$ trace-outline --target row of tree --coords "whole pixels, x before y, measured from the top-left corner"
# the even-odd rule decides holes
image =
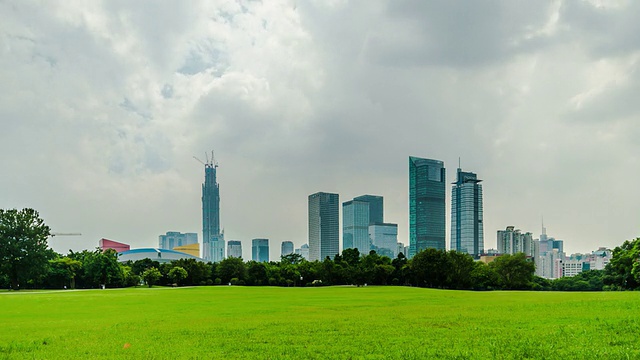
[[[162,264],[148,259],[123,264],[118,261],[118,254],[114,250],[70,252],[66,255],[56,254],[46,245],[50,231],[34,209],[0,210],[0,286],[4,288],[85,288],[138,286],[142,283],[149,285],[205,285],[228,284],[255,286],[309,286],[332,285],[405,285],[436,288],[485,290],[500,289],[582,291],[640,289],[640,239],[628,241],[614,250],[612,260],[603,271],[586,271],[575,277],[549,280],[534,276],[535,264],[522,254],[500,256],[488,264],[476,261],[469,255],[453,251],[426,249],[409,260],[401,253],[394,260],[373,251],[363,255],[356,249],[347,249],[333,258],[310,262],[295,254],[283,256],[280,261],[267,263],[251,261],[245,262],[240,258],[229,258],[217,263],[206,263],[185,259]]]

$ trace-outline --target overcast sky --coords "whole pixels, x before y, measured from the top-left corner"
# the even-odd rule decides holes
[[[61,1],[53,2],[0,0],[0,208],[34,207],[55,232],[81,232],[83,236],[54,238],[49,242],[56,251],[94,249],[102,237],[141,247],[157,247],[158,236],[168,231],[197,232],[202,238],[201,189],[205,170],[193,157],[215,149],[221,193],[221,220],[227,240],[243,240],[245,258],[250,258],[251,238],[270,238],[272,259],[279,256],[281,240],[292,240],[298,247],[307,241],[307,195],[320,191],[340,193],[340,203],[366,193],[385,196],[385,221],[399,224],[398,240],[408,244],[408,159],[409,155],[444,160],[449,183],[454,181],[459,156],[464,170],[477,173],[484,187],[485,248],[496,248],[496,231],[511,225],[539,236],[542,216],[549,235],[564,240],[566,253],[591,251],[600,246],[613,247],[640,235],[640,35],[640,1],[338,1]]]

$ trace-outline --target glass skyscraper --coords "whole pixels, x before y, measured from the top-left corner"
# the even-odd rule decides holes
[[[203,225],[203,259],[213,262],[218,262],[224,259],[225,255],[225,248],[224,237],[221,232],[220,223],[220,201],[219,186],[216,177],[217,166],[212,159],[205,164],[205,181],[202,187],[202,203]]]
[[[445,205],[445,185],[446,173],[443,161],[413,157],[409,157],[409,226],[410,230],[409,237],[409,257],[413,257],[417,253],[425,249],[430,248],[445,250],[445,224],[446,220]]]
[[[269,262],[269,239],[252,239],[252,260],[259,262]]]
[[[289,255],[290,254],[294,253],[294,246],[293,242],[289,241],[283,241],[281,245],[281,256]]]
[[[233,240],[229,240],[227,243],[227,256],[230,257],[242,258],[242,245],[241,241]]]
[[[309,261],[319,260],[322,261],[328,256],[332,258],[339,253],[339,194],[319,192],[308,196],[308,219]]]
[[[470,172],[464,172],[459,167],[457,170],[457,181],[453,183],[451,203],[451,250],[467,253],[477,259],[484,252],[483,229],[483,210],[482,189],[481,180],[477,179],[477,174]]]
[[[378,223],[384,223],[383,216],[384,211],[383,202],[383,197],[375,195],[363,195],[354,198],[353,200],[358,201],[363,201],[369,203],[369,224]]]
[[[368,254],[371,247],[369,238],[368,229],[370,222],[370,203],[363,201],[357,201],[356,199],[343,203],[343,249],[355,248],[358,249],[361,254]]]

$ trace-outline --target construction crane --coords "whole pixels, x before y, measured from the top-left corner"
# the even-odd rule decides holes
[[[72,232],[68,233],[60,232],[51,232],[48,234],[52,237],[57,236],[79,236],[83,234],[75,232]]]
[[[211,151],[211,156],[210,160],[209,157],[207,153],[205,153],[206,163],[195,156],[193,156],[193,158],[202,164],[209,167],[213,167],[217,168],[218,166],[218,164],[214,157],[214,151]]]

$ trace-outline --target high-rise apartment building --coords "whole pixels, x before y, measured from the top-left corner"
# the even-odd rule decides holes
[[[241,241],[233,240],[229,240],[227,243],[227,256],[230,257],[242,258],[242,245]]]
[[[205,165],[205,181],[202,186],[202,203],[203,225],[203,259],[213,262],[218,262],[224,259],[225,249],[224,235],[221,231],[220,222],[220,200],[219,185],[217,182],[217,165],[212,157],[211,161],[207,159]]]
[[[188,233],[172,232],[168,232],[164,235],[159,235],[159,243],[158,247],[161,249],[167,249],[171,250],[175,247],[179,247],[188,245],[198,243],[198,238],[197,233]]]
[[[409,157],[409,257],[413,257],[417,253],[425,249],[430,248],[445,250],[446,215],[445,206],[445,189],[446,173],[443,161],[413,157]]]
[[[339,253],[339,194],[319,192],[308,196],[308,223],[309,257],[309,261],[319,260],[323,260],[328,256],[332,258]]]
[[[371,247],[368,231],[370,215],[370,203],[363,201],[353,200],[343,203],[343,249],[355,248],[359,250],[361,254],[367,254]]]
[[[252,239],[252,260],[259,262],[269,262],[269,239]]]
[[[453,183],[451,203],[451,245],[450,249],[469,254],[478,259],[484,251],[483,228],[483,210],[482,189],[481,180],[477,179],[477,174],[470,172],[464,172],[459,167],[457,170],[457,181]]]
[[[294,246],[293,242],[289,241],[283,241],[281,245],[281,256],[285,256],[293,253],[294,251]]]
[[[535,259],[536,253],[536,247],[531,232],[522,233],[519,229],[517,229],[513,226],[509,226],[504,230],[497,230],[497,242],[498,252],[501,254],[514,254],[522,252],[527,256]]]

